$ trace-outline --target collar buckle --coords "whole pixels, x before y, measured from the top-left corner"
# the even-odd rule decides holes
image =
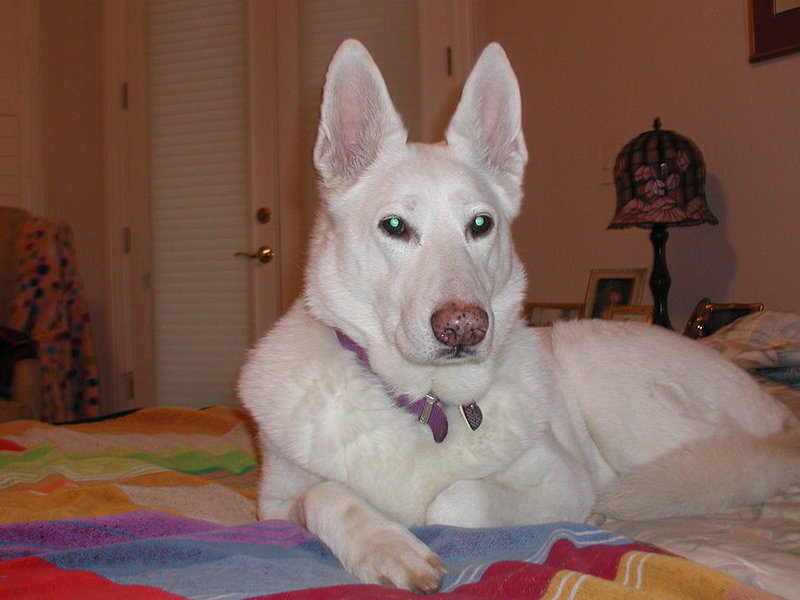
[[[425,395],[424,399],[425,403],[423,406],[422,411],[418,419],[419,423],[427,424],[429,420],[434,407],[439,400],[436,396],[429,392]]]

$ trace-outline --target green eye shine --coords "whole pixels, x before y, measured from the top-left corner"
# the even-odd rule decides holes
[[[387,233],[392,236],[403,236],[406,232],[406,226],[403,220],[397,217],[388,217],[380,222],[380,227]]]
[[[479,236],[488,233],[492,227],[493,221],[488,215],[481,214],[475,216],[470,224],[470,230],[473,235]]]

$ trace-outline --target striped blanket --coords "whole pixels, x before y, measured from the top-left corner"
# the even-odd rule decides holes
[[[0,424],[0,583],[0,598],[49,599],[253,599],[260,598],[357,599],[412,598],[407,592],[360,584],[347,574],[320,540],[289,522],[255,520],[255,483],[258,469],[250,428],[242,413],[222,407],[199,411],[162,408],[145,409],[112,419],[79,425],[57,426],[27,421]],[[776,597],[714,570],[610,531],[581,524],[559,523],[526,527],[477,529],[432,526],[413,530],[443,558],[449,569],[439,596],[455,599],[510,598],[631,599],[764,599]]]

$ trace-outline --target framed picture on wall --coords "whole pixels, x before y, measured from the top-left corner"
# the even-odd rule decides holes
[[[750,61],[755,62],[790,52],[800,50],[800,0],[748,0],[749,18],[749,37]]]
[[[591,271],[584,307],[584,318],[609,318],[611,306],[628,306],[636,304],[640,304],[642,296],[647,269],[595,269]]]

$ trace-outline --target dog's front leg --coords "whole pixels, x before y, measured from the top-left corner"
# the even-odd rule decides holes
[[[293,520],[316,535],[329,546],[346,570],[363,582],[401,588],[418,593],[431,593],[438,590],[442,576],[446,571],[442,560],[404,527],[383,516],[361,499],[338,483],[328,481],[316,484],[302,492],[294,501],[290,513]]]
[[[589,473],[580,461],[564,452],[540,446],[529,450],[507,469],[481,479],[455,481],[438,495],[428,508],[426,519],[428,524],[439,524],[466,527],[510,526],[565,520],[582,521],[589,515],[595,496],[594,484]]]

